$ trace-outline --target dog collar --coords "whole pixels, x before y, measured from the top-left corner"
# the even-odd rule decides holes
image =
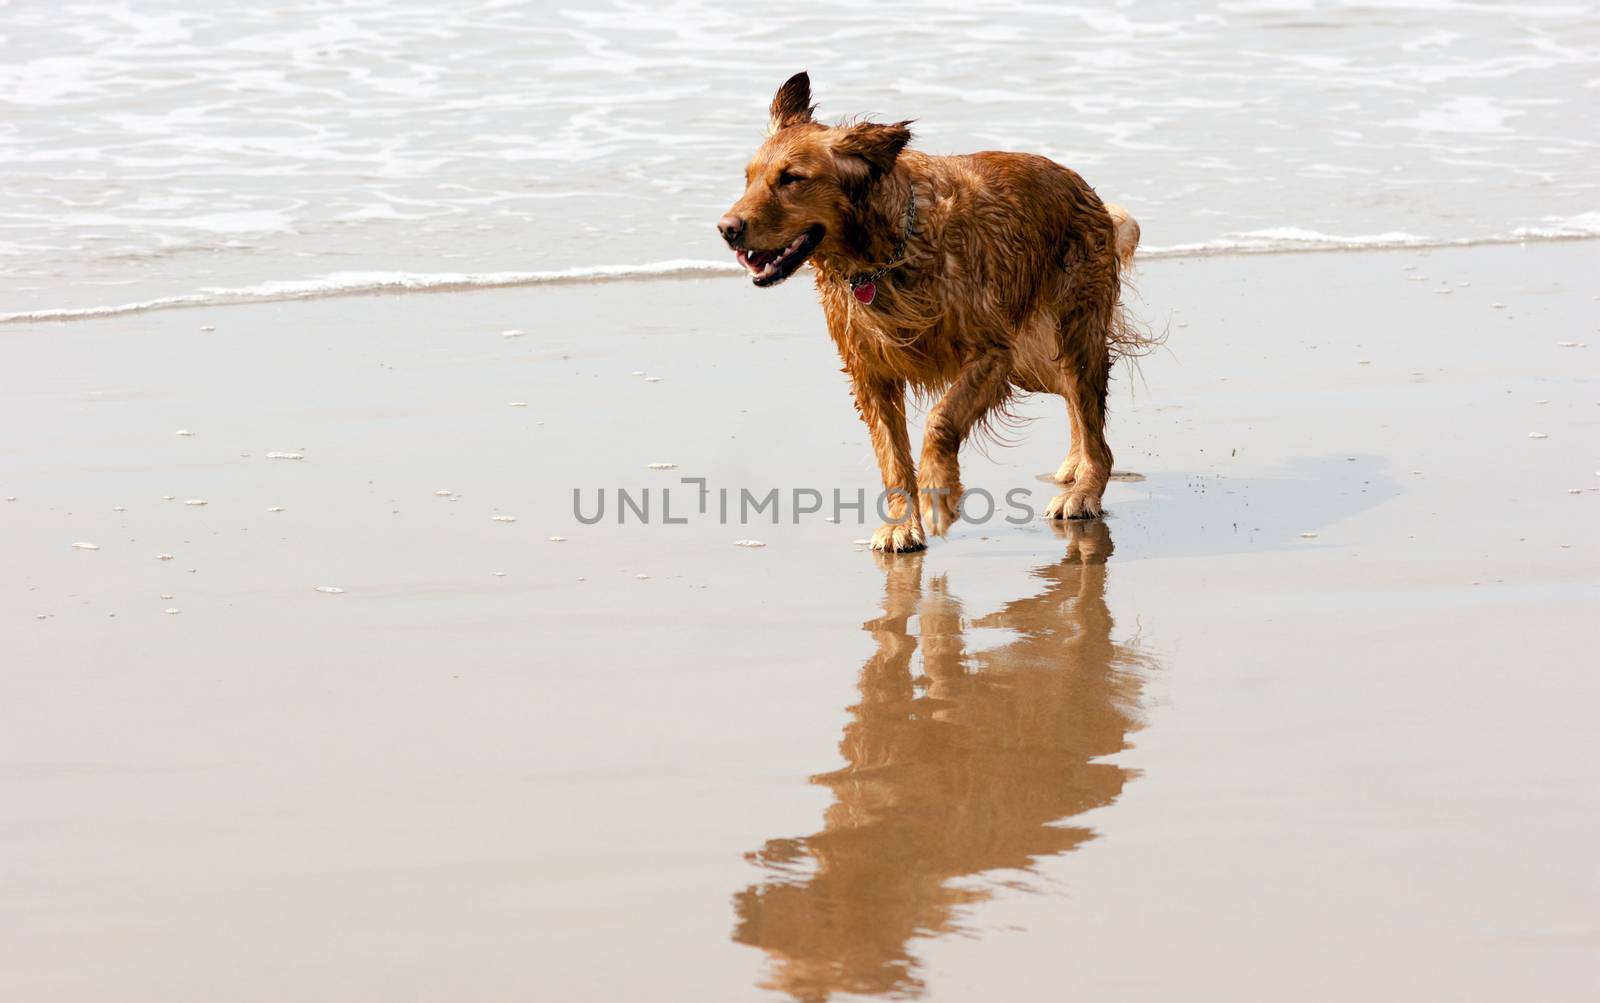
[[[876,297],[876,281],[893,268],[904,263],[908,240],[914,231],[916,220],[916,198],[914,185],[910,191],[903,219],[902,233],[897,238],[891,261],[876,270],[851,276],[849,281],[853,295],[862,305],[871,305]]]

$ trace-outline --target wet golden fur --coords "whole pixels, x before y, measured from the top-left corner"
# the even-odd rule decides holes
[[[1107,385],[1115,357],[1140,346],[1120,310],[1120,273],[1131,263],[1139,226],[1117,206],[1108,207],[1078,174],[1039,155],[997,152],[935,157],[908,148],[910,123],[822,125],[813,119],[809,81],[803,72],[785,83],[772,102],[769,135],[747,166],[747,189],[719,224],[731,247],[767,257],[821,235],[812,250],[778,259],[793,266],[772,278],[749,266],[761,285],[783,280],[808,256],[826,318],[875,449],[894,520],[874,534],[875,550],[920,550],[927,532],[942,534],[957,517],[961,487],[957,453],[969,435],[1005,414],[1005,406],[1017,392],[1055,393],[1065,397],[1072,437],[1057,479],[1068,487],[1046,509],[1049,518],[1096,518],[1113,460],[1104,432]],[[904,258],[879,278],[871,305],[856,301],[850,280],[893,262],[913,192],[917,220],[906,240]],[[907,392],[938,397],[928,413],[920,464],[914,466],[906,424]]]

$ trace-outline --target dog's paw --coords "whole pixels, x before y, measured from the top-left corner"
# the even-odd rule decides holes
[[[930,485],[919,486],[918,501],[923,523],[929,533],[939,536],[944,536],[959,517],[959,508],[963,487],[957,483],[950,487]]]
[[[874,532],[871,543],[871,550],[888,553],[903,553],[923,550],[926,546],[920,526],[910,521],[901,523],[891,523],[881,526]]]
[[[1058,520],[1083,520],[1099,518],[1104,514],[1100,497],[1083,490],[1074,490],[1055,496],[1048,504],[1044,513],[1045,519]]]

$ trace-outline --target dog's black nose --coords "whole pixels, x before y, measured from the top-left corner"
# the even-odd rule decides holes
[[[717,228],[726,242],[730,245],[735,245],[743,237],[746,226],[746,221],[737,215],[731,213],[725,215],[718,220]]]

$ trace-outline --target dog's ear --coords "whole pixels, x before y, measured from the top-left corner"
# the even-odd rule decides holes
[[[808,73],[802,70],[788,79],[777,91],[770,107],[770,132],[775,132],[788,126],[812,121],[815,106],[811,104],[810,85]]]
[[[909,120],[888,125],[866,122],[847,127],[839,131],[830,146],[837,156],[858,158],[864,162],[870,178],[875,179],[890,171],[900,153],[912,137]]]

